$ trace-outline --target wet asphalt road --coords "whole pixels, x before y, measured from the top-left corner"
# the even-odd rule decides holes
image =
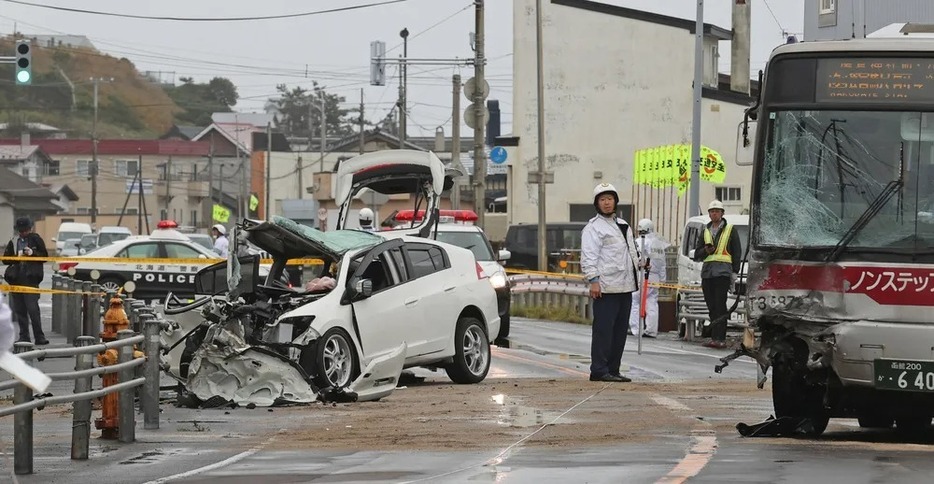
[[[35,419],[35,475],[17,477],[20,483],[97,482],[133,483],[190,482],[203,483],[404,482],[682,482],[690,475],[690,482],[836,482],[859,483],[884,482],[929,482],[934,474],[934,436],[927,435],[909,439],[892,431],[860,430],[853,421],[835,420],[821,439],[743,439],[730,427],[740,420],[749,423],[768,417],[772,409],[767,390],[739,400],[716,392],[717,382],[745,382],[754,387],[756,368],[749,360],[737,360],[721,374],[713,373],[713,366],[725,352],[707,349],[669,336],[643,340],[643,355],[636,355],[634,339],[627,344],[623,370],[637,381],[677,383],[707,379],[711,382],[711,393],[691,399],[661,396],[656,403],[670,410],[670,418],[701,422],[699,430],[680,434],[667,432],[665,421],[659,421],[658,438],[648,443],[627,442],[590,448],[556,449],[521,445],[481,452],[289,451],[265,451],[266,440],[252,437],[290,426],[287,418],[263,409],[234,411],[177,409],[164,404],[161,430],[144,432],[139,418],[136,444],[122,444],[94,439],[89,461],[69,461],[70,414],[65,409],[55,414],[37,412]],[[552,378],[583,379],[588,376],[589,327],[516,318],[508,348],[494,348],[490,378]],[[0,482],[11,482],[12,417],[0,429]],[[65,360],[48,360],[39,365],[63,372],[70,364]],[[417,370],[418,375],[446,381],[443,374]],[[70,390],[66,384],[55,382],[51,393],[60,394]],[[65,345],[58,335],[52,335],[54,345]],[[41,302],[47,317],[47,296]]]

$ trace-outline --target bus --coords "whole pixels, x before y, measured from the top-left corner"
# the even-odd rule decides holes
[[[773,50],[761,80],[759,97],[740,126],[738,146],[749,146],[753,168],[749,250],[744,254],[748,267],[746,314],[750,327],[740,351],[724,359],[717,371],[738,355],[753,357],[760,366],[759,388],[763,387],[767,370],[771,369],[773,406],[777,417],[799,417],[804,432],[819,436],[832,418],[856,418],[861,427],[915,430],[930,427],[934,416],[934,39],[901,36],[890,39],[873,38],[842,41],[789,43]]]

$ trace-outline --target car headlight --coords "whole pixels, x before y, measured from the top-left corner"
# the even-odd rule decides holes
[[[507,286],[507,280],[505,276],[501,271],[489,277],[490,282],[495,289],[499,289],[503,288]]]

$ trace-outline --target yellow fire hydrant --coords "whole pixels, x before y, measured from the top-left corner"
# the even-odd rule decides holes
[[[95,427],[102,431],[101,439],[118,439],[119,417],[119,393],[115,392],[105,395],[102,399],[102,417],[95,420]],[[129,321],[123,305],[123,300],[117,296],[110,300],[110,306],[104,316],[103,327],[100,337],[103,342],[117,341],[118,332],[129,328]],[[109,366],[118,363],[118,349],[108,349],[98,354],[97,361],[100,366]],[[117,384],[119,377],[117,373],[110,373],[102,376],[102,386],[106,387]],[[134,351],[134,358],[141,358],[144,354],[139,351]]]

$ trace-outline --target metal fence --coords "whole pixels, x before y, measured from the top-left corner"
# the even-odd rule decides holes
[[[0,417],[14,415],[14,473],[20,475],[33,473],[33,411],[50,405],[72,403],[73,422],[71,448],[71,458],[75,460],[87,460],[89,455],[92,400],[114,393],[119,393],[118,430],[117,440],[126,443],[135,442],[135,402],[138,397],[143,415],[145,429],[159,429],[159,409],[161,330],[167,323],[157,318],[153,309],[127,297],[124,302],[131,329],[118,331],[116,341],[99,342],[103,303],[96,285],[58,276],[53,276],[53,289],[88,292],[84,294],[53,293],[52,319],[54,331],[64,335],[75,347],[34,349],[32,343],[22,342],[15,344],[15,351],[20,358],[29,361],[39,361],[49,358],[75,358],[75,371],[46,374],[54,381],[74,380],[74,393],[57,396],[36,396],[30,388],[16,380],[0,381],[0,391],[13,389],[13,406],[0,408]],[[118,352],[117,363],[98,367],[95,355],[112,349]],[[94,387],[93,377],[117,373],[117,383],[108,386]],[[142,344],[144,358],[134,358],[134,345]]]

